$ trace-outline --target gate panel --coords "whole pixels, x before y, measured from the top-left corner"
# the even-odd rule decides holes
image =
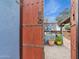
[[[22,31],[22,59],[43,59],[43,28],[42,23],[38,23],[41,22],[41,19],[38,18],[42,15],[40,14],[43,14],[42,8],[40,11],[39,9],[41,8],[38,8],[43,6],[41,5],[43,1],[41,0],[22,0],[23,4],[21,14],[22,12],[22,29],[21,27]]]
[[[43,56],[44,58],[43,52],[43,48],[35,48],[35,59],[44,59]],[[40,51],[40,52],[39,53],[39,51]]]
[[[34,26],[30,27],[26,26],[28,27],[23,27],[23,33],[22,31],[23,36],[22,34],[23,40],[23,42],[22,40],[23,44],[30,44],[39,45],[43,45],[43,27],[41,26]]]
[[[23,36],[23,44],[27,44],[25,43],[30,44],[31,44],[33,39],[33,32],[32,27],[23,27],[22,38]]]
[[[31,25],[35,24],[39,24],[37,23],[38,19],[38,9],[39,3],[38,5],[38,0],[27,0],[29,1],[24,0],[23,9],[23,24],[31,24],[29,25],[33,24]]]
[[[23,8],[23,24],[33,24],[33,18],[32,14],[33,16],[32,9],[32,5],[30,3],[25,5],[24,3]]]
[[[35,54],[34,49],[35,48],[23,47],[23,51],[22,55],[23,53],[22,59],[35,59],[34,52]]]
[[[39,48],[33,48],[29,47],[31,48],[27,47],[23,47],[23,59],[43,59],[43,54],[42,51],[43,53],[43,49]],[[42,54],[41,54],[41,53],[42,53]]]
[[[34,42],[33,41],[34,44],[43,45],[43,27],[41,26],[36,26],[38,27],[33,27],[33,32],[34,30],[33,34]]]
[[[23,51],[22,53],[23,55],[23,59],[36,59],[34,58],[38,59],[36,58],[40,59],[43,59],[43,30],[41,26],[33,26],[31,27],[24,27],[23,30],[23,45],[22,43],[23,49],[22,47]]]

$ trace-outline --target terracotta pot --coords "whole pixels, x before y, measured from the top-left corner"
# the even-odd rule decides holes
[[[53,46],[55,41],[53,40],[48,40],[48,44],[51,46]]]

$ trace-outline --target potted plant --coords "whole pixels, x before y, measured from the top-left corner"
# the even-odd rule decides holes
[[[51,38],[52,39],[48,40],[48,44],[51,46],[53,46],[55,42],[55,40]]]
[[[62,35],[60,34],[55,36],[57,37],[56,38],[55,43],[56,45],[61,46],[63,44]]]

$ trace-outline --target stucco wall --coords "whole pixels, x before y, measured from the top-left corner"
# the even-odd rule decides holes
[[[19,6],[16,2],[16,0],[0,0],[0,59],[19,59]]]

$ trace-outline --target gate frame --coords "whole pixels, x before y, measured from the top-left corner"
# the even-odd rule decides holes
[[[78,1],[78,12],[77,10],[78,14],[77,15],[78,19],[76,21],[77,28],[76,29],[77,33],[76,31],[77,37],[76,35],[77,40],[76,38],[77,42],[76,43],[77,47],[76,45],[77,49],[76,48],[77,52],[76,50],[77,57],[76,55],[77,59],[79,59],[79,0]]]
[[[19,44],[19,49],[20,55],[19,53],[20,59],[22,59],[22,17],[23,5],[21,4],[19,4],[20,6],[19,5],[20,9],[20,26],[19,30],[20,34],[18,35],[20,36],[19,39],[20,37]],[[76,52],[77,56],[76,54],[77,59],[79,59],[79,49],[78,51],[79,47],[79,19],[78,21],[79,18],[76,20],[76,27],[77,25],[76,32],[77,36],[75,37],[77,38],[76,41],[77,39],[76,46],[77,44],[76,48],[77,46]],[[20,3],[23,3],[23,0],[20,0]],[[79,8],[79,3],[78,5],[78,10]],[[78,4],[79,2],[79,0],[78,0]],[[71,1],[73,0],[69,0]],[[79,14],[79,10],[78,13]],[[79,17],[79,15],[77,16]],[[71,55],[71,57],[72,57],[72,56]]]
[[[19,0],[18,5],[19,3],[20,11],[20,29],[19,27],[20,31],[19,29],[20,35],[19,33],[20,38],[19,42],[20,40],[19,45],[19,49],[20,55],[19,53],[20,59],[22,59],[22,54],[23,56],[22,51],[22,23],[23,21],[22,20],[23,16],[22,18],[23,14],[22,15],[23,8],[23,4],[22,6],[23,0]]]

